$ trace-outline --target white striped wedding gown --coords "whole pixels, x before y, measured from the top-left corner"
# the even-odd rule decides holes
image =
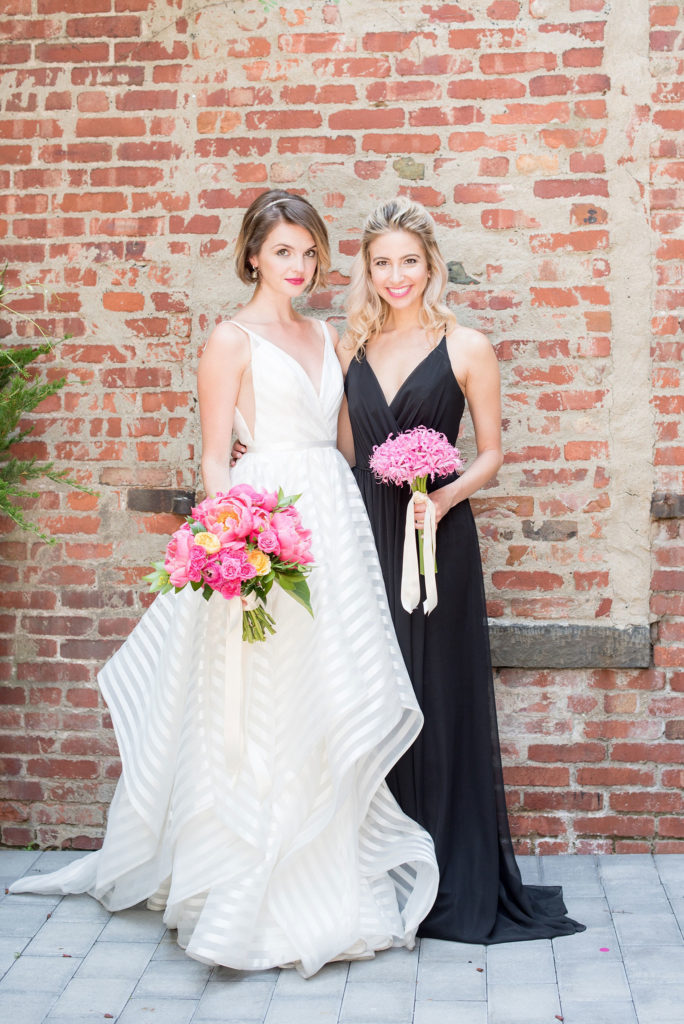
[[[356,484],[334,441],[343,380],[328,333],[324,328],[322,376],[319,393],[299,363],[273,343],[249,331],[256,412],[253,438],[238,412],[237,427],[249,450],[232,472],[232,481],[302,495],[297,505],[305,525],[312,530],[315,567],[309,579],[315,618],[275,586],[268,597],[278,633],[263,643],[242,645],[243,684],[226,688],[224,649],[228,602],[215,594],[209,602],[190,589],[157,598],[126,642],[98,674],[113,720],[124,769],[111,806],[103,848],[50,875],[30,875],[11,886],[13,892],[89,893],[113,911],[145,901],[161,911],[190,957],[243,970],[293,964],[307,977],[331,959],[364,957],[392,945],[413,946],[416,929],[435,899],[438,875],[431,838],[399,809],[383,777],[417,736],[422,720],[392,628],[371,532]]]

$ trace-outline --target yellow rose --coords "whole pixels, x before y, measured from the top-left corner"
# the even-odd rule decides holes
[[[265,553],[258,549],[253,549],[247,555],[247,560],[255,569],[258,576],[262,576],[267,574],[271,567],[271,562],[269,557]]]
[[[194,539],[194,543],[204,548],[208,554],[214,554],[220,550],[220,543],[217,537],[213,534],[209,532],[202,532],[195,535]]]

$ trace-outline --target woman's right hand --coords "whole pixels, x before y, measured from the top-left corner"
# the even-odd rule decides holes
[[[231,451],[231,459],[230,464],[231,468],[234,467],[237,462],[247,451],[247,447],[243,443],[236,439]]]

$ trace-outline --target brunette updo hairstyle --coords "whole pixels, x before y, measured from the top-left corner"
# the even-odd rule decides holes
[[[235,262],[238,277],[243,283],[254,284],[250,260],[258,254],[266,238],[278,223],[284,222],[299,226],[307,230],[313,238],[317,249],[317,262],[316,271],[306,291],[311,292],[325,285],[330,263],[330,249],[327,230],[323,220],[308,200],[300,196],[282,189],[273,189],[264,192],[254,200],[244,215],[237,242]]]

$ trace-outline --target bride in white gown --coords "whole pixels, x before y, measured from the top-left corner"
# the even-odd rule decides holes
[[[157,598],[123,646],[101,671],[98,679],[111,713],[122,759],[122,774],[112,803],[103,848],[50,875],[30,875],[13,884],[12,892],[89,893],[113,911],[147,900],[178,933],[178,942],[195,959],[246,970],[293,964],[308,977],[330,960],[366,957],[391,945],[413,946],[416,929],[435,899],[438,877],[431,838],[400,810],[383,779],[420,730],[422,719],[396,643],[370,528],[357,486],[336,445],[336,423],[343,392],[342,376],[329,329],[294,312],[290,300],[323,282],[329,259],[325,225],[307,201],[275,189],[258,197],[245,215],[236,260],[242,280],[257,279],[256,292],[237,322],[228,321],[214,328],[200,362],[199,388],[203,441],[202,473],[208,495],[239,482],[301,496],[297,506],[305,526],[312,531],[315,568],[309,578],[314,618],[276,586],[268,597],[278,632],[263,643],[242,644],[242,683],[230,678],[224,641],[229,603],[216,594],[208,603],[190,588]],[[228,478],[232,427],[248,440],[248,452]]]

